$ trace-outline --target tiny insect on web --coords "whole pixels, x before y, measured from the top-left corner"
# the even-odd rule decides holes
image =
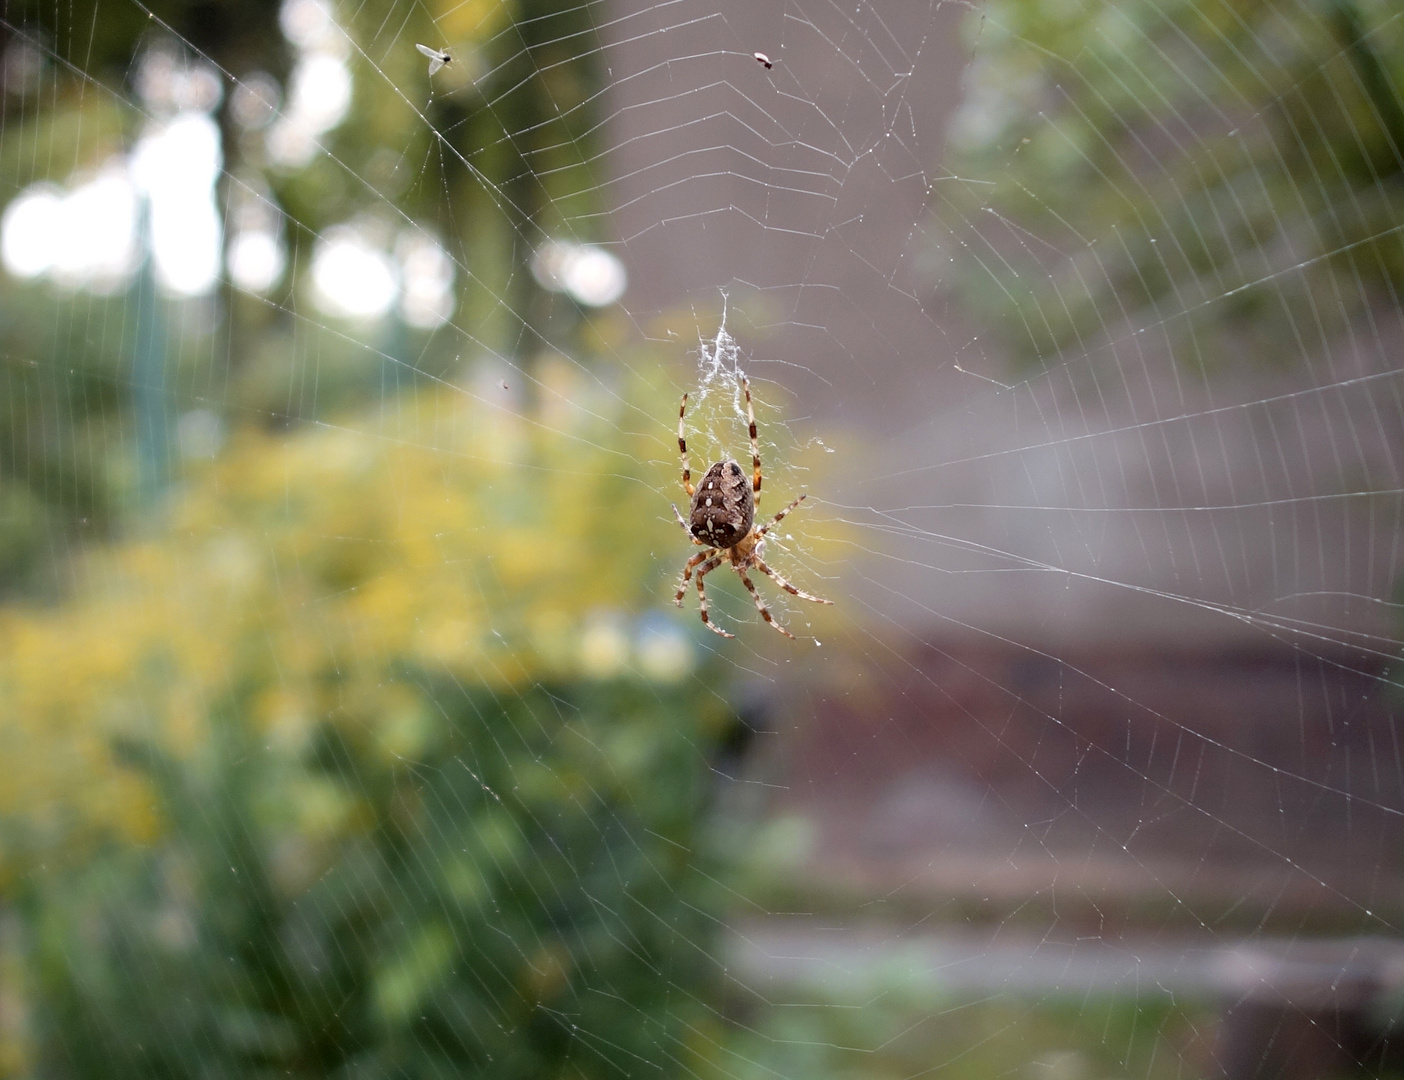
[[[428,74],[432,76],[445,66],[451,64],[453,59],[450,53],[445,50],[437,50],[423,44],[416,43],[416,48],[420,53],[429,59]]]
[[[741,465],[732,459],[712,464],[697,487],[692,484],[684,426],[688,395],[683,394],[679,415],[678,442],[682,465],[682,483],[691,500],[689,518],[685,521],[674,504],[674,515],[693,543],[706,549],[688,560],[673,602],[681,608],[688,581],[695,575],[701,621],[712,631],[726,638],[735,637],[711,622],[703,578],[726,560],[736,570],[764,621],[789,638],[795,636],[775,621],[746,571],[753,568],[772,578],[784,591],[803,599],[822,604],[833,603],[797,589],[767,565],[763,558],[766,534],[808,496],[803,493],[760,528],[754,528],[755,511],[759,505],[763,478],[758,446],[758,436],[748,379],[742,378],[741,383],[745,395],[753,462],[751,483],[747,483]]]

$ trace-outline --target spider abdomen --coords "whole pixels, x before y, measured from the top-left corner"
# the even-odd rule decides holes
[[[754,516],[754,501],[750,485],[740,465],[735,460],[713,464],[699,483],[692,500],[688,524],[691,534],[704,544],[722,548],[734,547],[751,532]]]

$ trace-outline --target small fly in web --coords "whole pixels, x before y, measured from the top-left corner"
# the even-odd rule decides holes
[[[429,59],[428,74],[431,77],[444,67],[452,63],[453,59],[450,53],[445,50],[437,50],[422,44],[416,44],[416,49],[423,55]]]
[[[773,63],[765,53],[759,52],[755,52],[753,55],[755,60],[764,66],[768,70],[772,69]]]

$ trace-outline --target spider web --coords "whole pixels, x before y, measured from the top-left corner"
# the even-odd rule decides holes
[[[188,1059],[288,1064],[304,1027],[322,1062],[418,1075],[466,1065],[524,1075],[1224,1077],[1394,1075],[1403,982],[1404,782],[1398,723],[1401,349],[1398,117],[1404,18],[1381,3],[1184,4],[1161,10],[1069,4],[604,2],[551,5],[284,4],[277,60],[193,37],[176,8],[94,7],[90,26],[56,5],[6,14],[5,202],[74,197],[100,181],[130,213],[135,249],[89,231],[7,268],[5,517],[15,534],[1,753],[22,765],[0,813],[0,1074],[153,1069],[128,1043],[176,997],[238,999],[214,1029],[191,1022]],[[758,580],[785,641],[722,569],[707,580],[723,641],[668,604],[689,549],[668,509],[682,495],[673,424],[684,391],[693,475],[746,450],[743,375],[754,391],[768,512],[809,496],[768,538],[770,565],[835,606],[818,609]],[[140,141],[239,104],[253,120],[210,128],[226,152],[204,183],[223,238],[208,285],[160,259],[161,196],[135,145],[194,161],[195,145]],[[227,857],[230,871],[262,866],[278,930],[226,914],[200,874]],[[102,31],[137,18],[153,28],[125,77],[113,79]],[[189,973],[205,939],[240,958],[219,983]],[[293,958],[283,984],[249,958],[269,939]],[[73,1005],[35,973],[34,956],[69,965]],[[164,99],[141,90],[155,54],[171,57]],[[554,112],[521,112],[518,95],[539,83]],[[142,927],[128,953],[92,927]],[[76,96],[76,137],[45,119]],[[419,43],[454,57],[429,74]],[[528,171],[493,171],[509,148]],[[599,85],[569,82],[586,61]]]

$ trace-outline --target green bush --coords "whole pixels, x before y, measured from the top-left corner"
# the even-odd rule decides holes
[[[651,483],[653,435],[629,435],[619,413],[667,414],[647,389],[594,390],[576,368],[544,369],[539,405],[515,411],[447,392],[406,397],[385,411],[283,436],[246,432],[184,487],[149,535],[89,552],[63,606],[0,612],[0,894],[22,917],[23,986],[0,963],[0,990],[26,1002],[27,1023],[0,1027],[0,1047],[22,1072],[55,1077],[395,1076],[612,1077],[643,1072],[679,1075],[711,1042],[717,890],[702,825],[713,753],[734,721],[693,643],[701,622],[666,605],[678,539]]]
[[[173,830],[150,850],[107,857],[81,875],[37,890],[28,904],[37,926],[40,1073],[70,1077],[376,1076],[615,1077],[643,1071],[676,1074],[713,988],[709,878],[698,850],[698,812],[706,796],[700,716],[689,692],[632,682],[538,686],[508,694],[416,679],[426,692],[422,743],[412,759],[388,757],[376,742],[324,724],[298,760],[264,749],[246,724],[248,694],[233,696],[201,761],[182,765],[145,746],[127,752],[152,777]],[[356,825],[318,843],[296,824],[310,815],[301,803],[321,803]]]

